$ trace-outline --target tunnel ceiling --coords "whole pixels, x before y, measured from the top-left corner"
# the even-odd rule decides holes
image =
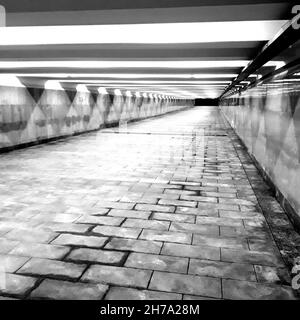
[[[6,7],[8,12],[30,12],[37,11],[82,10],[101,10],[124,9],[149,8],[162,8],[185,7],[210,6],[233,5],[240,5],[241,1],[239,0],[115,0],[111,1],[107,0],[84,0],[86,1],[78,0],[54,0],[50,1],[32,0],[2,0],[1,3]],[[282,0],[243,0],[243,4],[258,4],[265,3],[263,4],[285,3]]]
[[[0,39],[0,69],[3,80],[9,73],[27,83],[44,83],[48,81],[59,81],[69,86],[76,86],[79,82],[93,88],[106,87],[142,92],[154,91],[178,96],[208,98],[219,97],[227,87],[245,67],[277,33],[290,18],[293,1],[257,0],[240,1],[236,0],[181,0],[144,0],[130,1],[120,0],[108,1],[90,0],[80,1],[54,0],[50,1],[0,0],[0,4],[6,9],[6,27],[2,27]],[[262,68],[266,73],[281,66],[285,61],[273,61]],[[252,78],[260,76],[253,73]]]

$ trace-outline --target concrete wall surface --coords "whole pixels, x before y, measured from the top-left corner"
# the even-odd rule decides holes
[[[278,77],[263,84],[226,98],[221,101],[220,105],[224,114],[241,139],[248,149],[250,154],[255,158],[259,165],[270,179],[284,198],[282,203],[285,207],[285,201],[291,206],[300,222],[300,84],[299,73],[294,73],[287,78],[279,79]]]
[[[142,119],[185,108],[194,104],[194,100],[173,99],[156,95],[151,95],[147,97],[121,94],[119,95],[87,90],[79,90],[32,88],[21,86],[0,86],[0,149],[41,141],[58,137],[76,134],[98,129],[107,126],[116,125],[120,122],[125,122]]]

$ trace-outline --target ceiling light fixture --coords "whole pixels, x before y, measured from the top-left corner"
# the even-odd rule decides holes
[[[47,26],[5,27],[1,28],[0,46],[15,45],[44,45],[67,44],[108,44],[157,43],[196,43],[244,41],[267,41],[273,38],[281,27],[288,21],[285,20],[265,20],[261,21],[236,21],[214,22],[162,23],[138,24],[92,25]]]
[[[176,68],[180,69],[183,68],[191,69],[204,68],[229,68],[238,67],[236,68],[245,67],[249,62],[249,60],[180,60],[176,61],[172,60],[152,61],[115,61],[90,61],[92,60],[84,61],[63,61],[59,60],[55,61],[2,61],[0,63],[0,69],[36,68],[67,68],[90,69],[125,68]],[[275,65],[277,61],[272,61],[273,65]]]

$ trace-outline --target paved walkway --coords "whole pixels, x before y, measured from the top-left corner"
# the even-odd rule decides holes
[[[131,124],[126,127],[108,129],[0,155],[0,269],[0,290],[2,298],[103,299],[293,299],[287,271],[250,183],[263,183],[255,168],[239,145],[234,135],[215,107],[199,107],[193,109]]]

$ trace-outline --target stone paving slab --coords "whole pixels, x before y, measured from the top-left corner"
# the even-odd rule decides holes
[[[26,263],[29,259],[29,257],[24,257],[12,255],[8,255],[0,254],[0,265],[6,272],[13,273],[15,272]]]
[[[154,270],[167,271],[181,273],[187,273],[189,260],[186,258],[175,257],[160,255],[156,255],[140,253],[131,253],[126,261],[125,266],[129,267]]]
[[[253,266],[249,264],[230,263],[218,261],[209,261],[205,260],[191,259],[189,266],[189,274],[208,276],[227,279],[226,278],[241,280],[256,281],[256,275]]]
[[[125,222],[124,222],[122,226],[127,227],[139,228],[144,229],[164,230],[168,231],[170,224],[170,222],[164,221],[149,220],[137,219],[133,219],[127,218]]]
[[[158,254],[160,251],[162,246],[162,242],[155,241],[141,240],[136,240],[120,238],[112,238],[105,247],[107,249],[111,249],[128,251],[139,252],[154,253]]]
[[[18,271],[19,274],[23,274],[40,276],[44,276],[58,278],[78,279],[82,274],[86,267],[85,265],[81,264],[77,264],[60,261],[54,260],[42,259],[36,258],[32,258],[24,265]]]
[[[48,232],[44,230],[30,230],[18,229],[14,229],[4,235],[4,237],[8,239],[29,242],[47,243],[49,242],[56,237],[57,237],[58,234],[53,232]]]
[[[116,251],[101,250],[97,249],[82,248],[78,248],[71,251],[71,252],[66,258],[67,260],[71,260],[73,262],[89,262],[93,263],[110,264],[119,264],[126,257],[125,253]]]
[[[83,235],[63,234],[61,234],[61,235],[51,242],[51,244],[75,246],[96,247],[101,247],[106,243],[108,238],[106,237],[85,236]]]
[[[0,285],[0,299],[131,299],[152,300],[261,299],[294,299],[291,283],[290,269],[285,266],[287,253],[295,255],[300,241],[277,201],[272,195],[234,133],[216,107],[197,107],[192,109],[130,124],[125,128],[108,129],[0,155],[0,280],[5,279],[5,287]]]
[[[74,283],[65,281],[61,281],[48,279],[45,279],[39,286],[39,287],[30,294],[30,298],[40,299],[71,300],[101,300],[108,289],[108,285],[98,284]]]
[[[192,240],[192,236],[193,235],[184,233],[168,231],[145,230],[144,229],[140,237],[140,239],[152,240],[157,241],[162,241],[180,243],[185,243],[190,244]]]
[[[133,268],[120,267],[110,266],[105,265],[101,266],[93,265],[86,271],[82,278],[83,281],[88,281],[96,283],[104,283],[117,285],[124,286],[131,286],[136,287],[147,288],[151,275],[151,271],[133,269]]]
[[[19,245],[20,242],[15,240],[11,240],[3,238],[0,238],[0,253],[4,254],[9,252],[14,248]]]
[[[220,260],[220,249],[215,247],[198,246],[192,245],[188,245],[172,243],[165,243],[163,246],[161,253],[164,254],[179,257],[184,257],[195,258],[213,260]]]
[[[25,295],[34,287],[37,281],[37,279],[33,277],[7,273],[5,275],[5,285],[1,285],[1,293],[4,294],[9,294],[15,296],[19,296],[21,297]]]
[[[182,300],[182,294],[167,293],[159,291],[143,290],[139,290],[130,288],[122,287],[111,287],[105,298],[105,300]]]
[[[62,246],[57,245],[43,244],[28,242],[26,243],[24,242],[15,247],[14,249],[9,252],[11,254],[28,257],[42,258],[53,259],[60,259],[64,257],[70,250],[68,247]]]
[[[226,299],[253,300],[251,299],[258,300],[292,300],[296,299],[291,288],[283,286],[276,286],[252,282],[231,280],[226,280],[226,279],[222,281],[223,293],[224,298]]]
[[[98,234],[104,236],[113,236],[120,237],[137,239],[142,230],[140,227],[139,229],[133,228],[120,227],[108,226],[105,225],[101,226],[97,226],[97,227],[93,229],[93,233]]]
[[[221,248],[221,260],[224,261],[233,262],[248,263],[264,265],[269,266],[283,266],[283,261],[279,255],[277,254],[266,252],[262,252],[243,250],[236,250],[225,248]]]
[[[159,272],[155,271],[151,280],[149,288],[152,289],[162,291],[164,288],[164,291],[171,292],[187,294],[201,295],[219,298],[221,297],[221,284],[220,279],[216,278],[208,277],[204,277],[189,275],[185,275],[174,273]]]
[[[248,242],[244,239],[229,238],[221,237],[215,237],[200,235],[198,234],[194,234],[193,240],[193,244],[198,245],[203,245],[216,247],[225,248],[239,249],[243,249],[247,250],[248,248]]]
[[[130,218],[145,219],[145,220],[149,219],[150,215],[151,215],[151,211],[145,211],[127,210],[115,209],[111,209],[108,214],[108,216],[123,217]]]

